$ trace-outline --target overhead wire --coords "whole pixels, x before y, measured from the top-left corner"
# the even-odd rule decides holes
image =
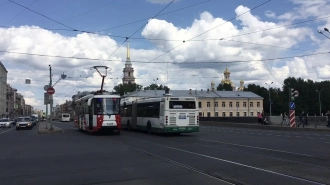
[[[185,43],[198,37],[215,29],[216,28],[217,28],[237,18],[249,12],[250,12],[255,9],[262,6],[271,1],[272,0],[268,0],[256,6],[251,9],[249,9],[249,10],[242,13],[228,20],[223,23],[211,28],[187,40],[186,40],[180,44],[168,50],[162,54],[156,57],[149,61],[151,61],[151,62],[158,59],[159,58],[165,55],[175,49],[179,47]],[[139,68],[146,65],[147,64],[137,67]]]
[[[140,27],[132,34],[129,37],[125,38],[125,39],[117,48],[117,49],[112,52],[106,59],[106,60],[112,56],[121,46],[122,48],[122,45],[126,42],[134,35],[140,30],[147,25],[149,21]],[[157,16],[162,12],[174,2],[176,0],[173,0],[169,3],[154,16],[150,19],[154,19]],[[104,60],[101,65],[102,65],[106,62]]]
[[[8,24],[21,14],[27,9],[24,9],[22,10],[8,21],[2,26],[4,26]],[[30,5],[27,6],[30,7],[38,0],[34,0]]]
[[[197,3],[181,8],[175,10],[160,14],[157,16],[156,17],[162,16],[165,15],[179,11],[190,8],[196,6],[212,1],[214,0],[207,0],[205,1],[204,1]],[[113,29],[122,27],[136,23],[151,19],[153,17],[150,17],[142,19],[127,23],[112,27],[97,31],[97,32],[101,32]]]

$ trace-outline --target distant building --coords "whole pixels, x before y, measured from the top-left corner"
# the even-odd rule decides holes
[[[123,76],[122,80],[123,84],[127,84],[132,83],[130,84],[135,84],[134,69],[132,66],[132,64],[130,58],[130,54],[129,41],[127,41],[127,56],[125,64],[125,67],[123,69]]]
[[[14,108],[15,92],[16,89],[12,88],[9,83],[8,85],[7,83],[7,95],[6,100],[7,98],[6,107],[7,105],[6,110],[6,117],[11,118],[9,119],[14,119],[15,108]]]
[[[25,116],[30,116],[33,114],[31,113],[35,113],[33,111],[33,107],[30,105],[25,105]]]
[[[7,110],[7,76],[8,72],[5,67],[0,60],[0,116],[2,117],[6,117],[8,116],[7,112],[6,108]]]
[[[173,96],[182,97],[198,97],[199,117],[230,117],[234,116],[238,117],[243,116],[250,116],[254,117],[257,116],[257,112],[261,112],[263,109],[263,98],[258,95],[251,92],[245,91],[216,91],[214,88],[214,82],[211,86],[211,90],[207,89],[207,90],[200,89],[202,90],[170,90],[170,94]],[[142,91],[137,91],[124,95],[122,98],[128,101],[133,101],[137,99],[143,98],[162,97],[164,96],[165,91],[161,90],[140,90]]]
[[[244,89],[244,82],[241,78],[240,82],[240,86],[236,89],[236,87],[232,81],[231,81],[230,76],[230,72],[227,67],[226,70],[224,72],[224,77],[221,81],[221,83],[222,85],[227,84],[231,85],[233,91],[243,91]]]

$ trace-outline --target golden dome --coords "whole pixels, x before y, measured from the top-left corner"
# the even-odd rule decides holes
[[[226,66],[226,70],[224,71],[225,75],[226,73],[230,73],[230,72],[227,68]]]
[[[244,81],[242,80],[240,80],[240,83],[244,83]]]
[[[212,79],[211,85],[215,85],[214,81]]]

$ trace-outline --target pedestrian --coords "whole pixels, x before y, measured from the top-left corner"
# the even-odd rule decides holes
[[[261,124],[265,124],[264,121],[265,116],[264,115],[264,111],[262,111],[261,116],[261,120],[262,120]]]
[[[301,111],[303,112],[299,115],[299,119],[300,123],[299,122],[298,127],[302,124],[303,124],[303,129],[305,125],[304,122],[303,117],[304,119],[304,111]]]
[[[282,119],[281,127],[283,124],[284,121],[288,127],[287,118],[286,112],[283,112]]]
[[[328,110],[326,115],[327,123],[327,127],[329,127],[330,129],[330,111]]]
[[[258,119],[258,123],[262,124],[262,116],[260,112],[257,113]]]

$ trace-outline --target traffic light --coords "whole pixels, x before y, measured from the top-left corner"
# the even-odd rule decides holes
[[[296,98],[294,97],[298,97],[299,93],[298,91],[292,88],[291,89],[291,101],[292,101]]]

